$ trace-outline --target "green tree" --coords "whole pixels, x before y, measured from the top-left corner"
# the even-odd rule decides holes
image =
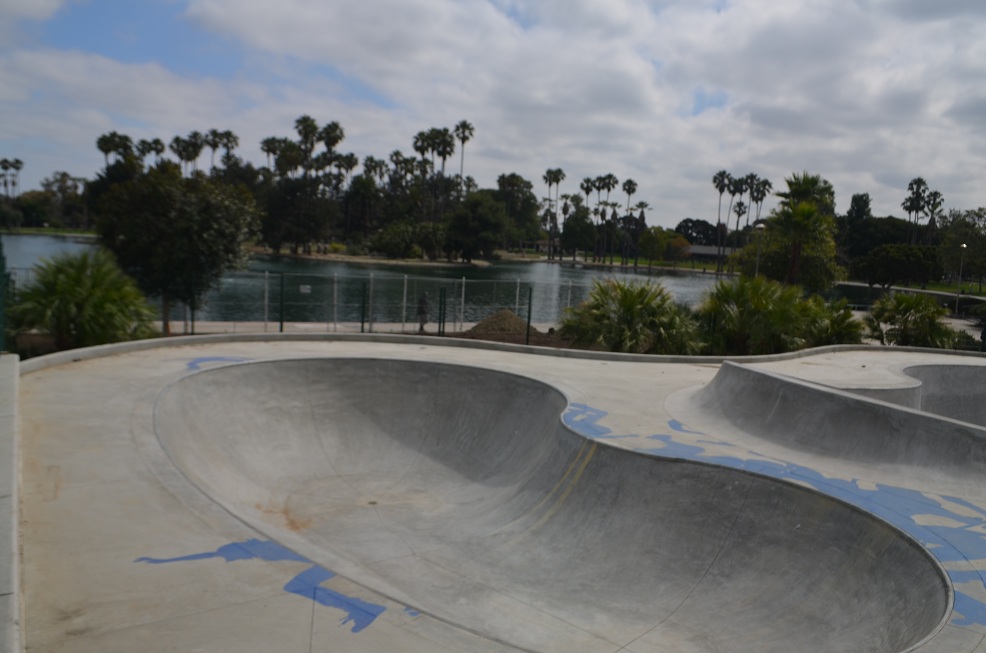
[[[108,252],[100,249],[72,254],[62,254],[43,260],[34,267],[31,279],[17,294],[10,315],[16,331],[37,331],[52,338],[57,350],[62,350],[150,337],[154,335],[153,312],[135,283],[124,274]]]
[[[935,298],[926,294],[896,293],[878,300],[873,306],[866,322],[870,337],[874,338],[887,345],[941,348],[949,348],[956,339],[956,332],[947,326],[943,320],[948,310],[939,304]]]
[[[223,273],[241,264],[246,258],[241,245],[254,231],[257,215],[252,197],[244,190],[217,183],[200,173],[184,179],[176,165],[163,162],[130,180],[112,184],[101,197],[96,225],[101,244],[114,253],[122,269],[134,278],[143,292],[160,298],[165,335],[169,334],[169,312],[172,301],[183,302],[194,310],[198,308],[202,297],[219,279]]]
[[[496,200],[493,191],[483,190],[470,194],[454,213],[448,226],[446,249],[450,254],[458,254],[463,260],[468,262],[479,257],[489,259],[494,257],[496,247],[501,242],[507,227],[507,215],[504,205]]]
[[[942,271],[940,256],[936,247],[899,244],[888,244],[876,247],[867,255],[854,259],[852,269],[854,277],[871,285],[878,285],[884,289],[894,285],[911,283],[925,285],[933,279],[940,278]]]
[[[577,307],[568,309],[561,328],[563,334],[582,344],[600,346],[614,352],[677,355],[697,354],[701,347],[697,325],[686,307],[676,304],[668,291],[661,284],[625,282],[613,279],[595,281],[588,298]]]

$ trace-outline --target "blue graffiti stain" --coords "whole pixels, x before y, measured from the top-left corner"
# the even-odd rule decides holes
[[[705,462],[728,468],[744,470],[764,476],[800,483],[869,512],[908,534],[923,545],[927,551],[941,562],[953,584],[976,583],[986,592],[986,579],[980,571],[955,571],[946,569],[949,564],[986,559],[986,535],[981,531],[986,520],[986,511],[959,497],[941,496],[942,500],[965,509],[970,514],[959,514],[946,508],[942,503],[916,490],[880,484],[873,487],[861,487],[858,481],[830,478],[811,468],[791,463],[774,460],[750,450],[751,459],[734,456],[710,455],[703,446],[675,441],[673,434],[655,434],[646,437],[663,443],[661,447],[641,449],[642,453],[667,458]],[[956,588],[952,624],[959,626],[986,626],[986,603]],[[579,404],[578,415],[598,415],[592,423],[596,430],[609,430],[595,423],[607,413]],[[922,515],[943,518],[935,521],[949,521],[955,525],[921,525],[918,520]],[[667,424],[675,432],[697,434],[676,421]],[[735,447],[731,443],[717,443],[718,446]]]
[[[287,591],[311,599],[319,604],[341,610],[348,614],[339,622],[344,625],[351,622],[353,634],[359,632],[368,626],[386,609],[382,606],[360,600],[320,586],[324,582],[335,576],[334,573],[316,565],[294,577],[283,587]]]
[[[578,433],[588,437],[597,438],[607,436],[612,432],[609,428],[599,425],[599,421],[607,415],[606,411],[589,407],[584,404],[572,403],[563,415],[563,422]]]
[[[238,357],[214,356],[212,357],[199,357],[187,361],[186,366],[188,370],[201,370],[203,365],[213,363],[232,363],[247,362],[252,360],[248,358]]]
[[[702,433],[698,431],[688,430],[683,424],[677,420],[672,419],[668,423],[669,426],[673,431],[690,434],[702,435]]]
[[[318,565],[314,565],[289,580],[284,586],[283,590],[312,600],[324,606],[341,610],[347,614],[340,621],[342,625],[353,623],[352,632],[357,633],[369,626],[387,608],[357,598],[348,596],[321,586],[322,583],[336,576],[336,574]],[[246,541],[231,543],[220,547],[214,551],[169,558],[159,558],[141,557],[134,561],[152,564],[163,564],[221,558],[227,562],[233,562],[247,560],[262,560],[268,562],[292,561],[311,564],[310,560],[274,542],[251,539]]]
[[[420,615],[421,614],[419,611],[407,606],[404,608],[404,612],[408,615],[412,617],[416,617]]]

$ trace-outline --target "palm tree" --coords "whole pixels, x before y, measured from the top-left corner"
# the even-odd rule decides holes
[[[565,172],[560,168],[546,170],[542,180],[548,185],[548,200],[549,222],[548,226],[549,246],[548,257],[550,261],[553,257],[554,251],[554,242],[555,236],[558,230],[557,217],[557,213],[558,193],[560,188],[560,184],[565,178]],[[556,196],[553,201],[551,197],[551,189],[553,185],[556,189]]]
[[[744,186],[748,194],[749,198],[748,206],[752,209],[753,204],[754,204],[753,195],[759,182],[759,176],[751,172],[744,177]],[[752,210],[746,212],[747,218],[746,226],[749,226],[749,216]],[[739,230],[739,226],[737,224],[737,230]]]
[[[911,180],[908,185],[909,194],[902,204],[902,206],[908,213],[910,219],[913,215],[913,223],[911,244],[915,244],[917,237],[917,228],[921,214],[925,212],[927,208],[927,200],[928,186],[926,181],[922,177],[918,177]]]
[[[267,137],[261,141],[261,151],[265,153],[267,157],[267,168],[272,170],[272,157],[276,156],[279,150],[280,142],[277,137]]]
[[[880,299],[874,304],[866,321],[870,336],[885,344],[903,346],[945,348],[951,346],[956,337],[956,332],[945,324],[944,319],[947,309],[941,306],[934,297],[924,294],[914,294],[896,293]]]
[[[9,198],[9,186],[8,173],[11,168],[11,164],[10,160],[4,158],[0,160],[0,170],[2,170],[2,175],[0,175],[4,189],[4,194]]]
[[[562,323],[562,332],[574,338],[576,342],[601,346],[613,352],[686,355],[697,353],[701,347],[697,324],[692,318],[688,309],[675,303],[671,294],[661,284],[624,282],[614,279],[596,280],[587,300],[574,309],[569,309]]]
[[[23,166],[23,161],[18,158],[15,158],[10,161],[10,166],[13,171],[12,180],[12,195],[16,198],[18,194],[17,190],[19,182],[19,173]]]
[[[627,205],[628,211],[631,204],[631,197],[635,193],[637,189],[637,185],[635,181],[631,179],[626,179],[623,183],[622,187],[623,191],[627,194]]]
[[[110,153],[114,151],[115,147],[114,136],[115,132],[100,135],[97,139],[96,142],[97,149],[104,154],[104,163],[108,168],[108,157]]]
[[[435,155],[441,160],[441,176],[444,177],[445,173],[446,160],[454,154],[455,142],[455,138],[452,133],[448,128],[436,128],[432,130],[433,147]]]
[[[21,289],[10,312],[17,330],[36,330],[52,338],[57,349],[61,350],[150,337],[153,333],[153,312],[135,283],[121,271],[113,257],[106,250],[99,249],[75,254],[60,254],[42,261],[35,267],[30,282]]]
[[[834,217],[835,211],[835,199],[834,190],[830,182],[824,179],[819,175],[811,175],[806,171],[800,174],[795,173],[789,178],[784,178],[788,188],[787,192],[778,192],[777,196],[782,198],[782,205],[788,208],[794,208],[799,204],[805,202],[813,203],[821,214]]]
[[[803,201],[793,207],[788,204],[783,204],[770,225],[776,229],[778,234],[789,245],[789,266],[786,280],[788,284],[797,285],[801,254],[804,247],[807,243],[823,238],[831,230],[831,218],[823,214],[815,203],[808,201]]]
[[[772,183],[766,179],[758,179],[753,190],[751,192],[751,203],[756,204],[757,209],[755,221],[759,222],[763,202],[769,194],[772,189]]]
[[[716,276],[718,277],[721,272],[721,262],[723,250],[722,233],[721,206],[723,194],[729,189],[732,182],[732,176],[725,170],[720,170],[712,177],[712,182],[719,195],[716,233],[717,243],[717,265]]]
[[[215,167],[214,159],[215,153],[221,145],[222,141],[222,137],[221,133],[218,129],[212,128],[204,136],[203,141],[206,147],[210,148],[211,152],[210,163],[210,169]]]
[[[460,180],[464,178],[464,151],[465,145],[472,137],[474,133],[474,128],[472,124],[465,120],[461,120],[454,128],[454,134],[460,143]]]
[[[220,145],[224,150],[224,154],[223,159],[224,165],[229,165],[232,152],[239,144],[239,139],[237,135],[230,130],[225,130],[220,133]]]

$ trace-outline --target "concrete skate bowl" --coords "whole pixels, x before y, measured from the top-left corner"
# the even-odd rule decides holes
[[[690,412],[725,421],[738,429],[789,448],[859,464],[909,468],[915,477],[943,478],[980,484],[986,472],[986,428],[980,426],[986,416],[983,399],[986,394],[986,367],[955,365],[912,366],[901,372],[909,378],[891,388],[871,388],[843,391],[726,361],[713,380],[699,391],[685,391],[671,401],[688,406]]]
[[[211,498],[267,536],[365,588],[490,641],[492,647],[543,652],[814,651],[896,652],[910,650],[938,628],[950,602],[949,588],[938,567],[920,547],[880,520],[814,491],[736,470],[644,456],[594,443],[567,429],[559,419],[568,402],[557,390],[533,380],[485,369],[419,362],[366,359],[310,359],[232,365],[186,376],[161,392],[154,412],[159,440],[186,477]]]

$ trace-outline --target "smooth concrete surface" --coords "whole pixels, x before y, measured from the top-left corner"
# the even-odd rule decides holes
[[[18,431],[18,359],[16,355],[0,355],[0,651],[18,651],[20,647],[19,563],[17,544],[18,496],[19,483],[18,472],[19,465],[16,438]]]
[[[698,651],[986,651],[986,536],[980,427],[862,395],[862,391],[929,385],[925,402],[947,408],[949,378],[963,378],[966,401],[983,403],[985,359],[896,350],[828,350],[794,358],[731,364],[589,359],[369,339],[240,341],[235,338],[37,362],[21,380],[21,561],[25,649],[29,651]]]

